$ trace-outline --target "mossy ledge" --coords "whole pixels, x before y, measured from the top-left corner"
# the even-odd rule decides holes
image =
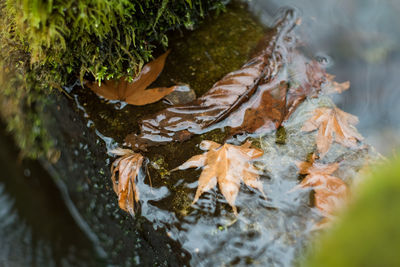
[[[55,88],[62,91],[64,86],[85,78],[99,81],[126,76],[128,80],[134,78],[144,64],[152,58],[155,49],[168,47],[167,31],[181,28],[191,29],[212,10],[217,13],[223,10],[227,1],[223,0],[187,0],[183,1],[151,0],[140,1],[132,0],[80,0],[76,1],[12,0],[0,0],[0,114],[7,123],[8,130],[14,133],[16,141],[26,156],[37,157],[51,152],[52,142],[44,129],[41,116],[45,103],[49,101],[48,94]]]

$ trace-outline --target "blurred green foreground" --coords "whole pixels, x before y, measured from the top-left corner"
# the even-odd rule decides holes
[[[304,266],[327,267],[333,266],[337,267],[360,266],[366,267],[371,266],[400,266],[400,159],[396,159],[380,167],[369,176],[365,182],[361,184],[354,201],[343,215],[341,220],[318,241],[310,253],[308,260],[303,264]]]

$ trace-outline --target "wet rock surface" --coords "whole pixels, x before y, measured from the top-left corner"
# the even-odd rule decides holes
[[[302,249],[311,235],[315,225],[322,217],[319,211],[311,205],[310,189],[291,191],[301,180],[295,161],[304,161],[316,150],[315,141],[316,132],[300,132],[301,127],[311,116],[310,112],[318,107],[333,107],[332,101],[326,97],[305,100],[279,130],[257,135],[241,135],[225,140],[226,133],[221,129],[195,136],[188,141],[151,148],[146,154],[147,160],[138,177],[137,185],[140,192],[140,205],[135,218],[119,209],[117,198],[112,189],[109,167],[113,159],[107,153],[107,149],[123,143],[125,135],[138,129],[136,121],[145,115],[154,113],[167,106],[162,102],[144,107],[131,107],[118,102],[108,102],[85,89],[76,86],[71,93],[73,100],[61,95],[55,95],[53,104],[48,105],[47,114],[52,114],[44,118],[61,155],[56,164],[43,163],[56,180],[73,215],[97,248],[99,254],[106,262],[119,265],[164,266],[191,265],[195,266],[254,265],[289,266],[300,257]],[[238,36],[253,30],[252,40],[246,39],[240,43],[237,35],[231,36],[224,31],[220,34],[210,33],[202,39],[199,31],[175,42],[176,54],[172,52],[164,74],[160,78],[159,83],[177,81],[187,83],[200,95],[226,73],[239,67],[246,59],[262,34],[262,28],[243,9],[233,8],[227,15],[247,17],[238,24]],[[191,205],[196,189],[200,170],[169,172],[192,156],[201,153],[198,144],[205,139],[221,143],[225,141],[238,145],[249,139],[264,151],[264,156],[254,163],[260,171],[266,199],[258,192],[242,185],[236,203],[239,215],[236,217],[218,189],[205,193],[195,205]],[[324,164],[340,161],[340,167],[334,174],[350,185],[354,176],[365,163],[376,158],[377,154],[369,146],[362,144],[350,149],[335,143],[323,160]],[[220,30],[227,18],[223,17],[214,30]],[[223,46],[225,38],[231,41],[225,45],[239,42],[232,47]],[[218,45],[211,42],[218,35]],[[224,62],[230,55],[232,62]],[[200,66],[195,62],[207,62]],[[209,30],[204,26],[203,34]],[[230,70],[223,67],[229,65]]]
[[[136,121],[140,118],[170,105],[162,102],[142,107],[133,107],[117,101],[109,102],[100,98],[88,89],[80,87],[76,84],[66,90],[70,97],[54,91],[53,98],[49,102],[42,118],[55,144],[56,163],[42,162],[56,182],[72,215],[95,246],[99,257],[106,264],[113,264],[119,266],[129,265],[152,266],[181,266],[189,264],[191,256],[177,241],[172,238],[165,228],[155,226],[146,217],[139,214],[133,218],[118,207],[117,197],[113,191],[110,176],[110,163],[113,159],[107,153],[107,149],[121,143],[126,134],[136,129]],[[205,25],[188,37],[176,34],[172,52],[173,58],[167,62],[166,69],[171,69],[158,79],[160,84],[177,83],[182,84],[191,81],[190,87],[195,89],[197,94],[203,92],[227,71],[236,69],[243,63],[261,35],[263,31],[242,6],[232,6],[226,13],[220,15],[216,24],[215,17],[210,18],[206,24],[214,26],[215,31],[208,33],[209,26]],[[167,146],[149,155],[151,165],[155,166],[149,173],[156,171],[157,175],[167,174],[170,168],[165,163],[172,147]],[[176,198],[172,208],[190,208],[190,199],[182,195]],[[234,21],[239,25],[234,34],[224,29],[226,21]],[[166,194],[155,188],[148,190],[147,194],[158,195],[159,200]],[[216,45],[220,38],[226,40],[224,46]],[[180,150],[183,158],[188,154],[178,146],[174,150]],[[226,58],[231,52],[235,53],[228,62]],[[193,91],[185,90],[189,92],[188,97],[193,98]],[[200,40],[205,42],[204,46],[198,46]],[[242,42],[238,42],[239,38],[245,38]],[[191,142],[198,142],[198,137]],[[198,69],[199,64],[204,67]],[[174,99],[170,102],[181,100]]]
[[[151,266],[156,265],[165,266],[169,264],[182,266],[187,259],[186,253],[179,248],[176,243],[168,237],[162,229],[155,231],[144,217],[133,218],[118,207],[117,198],[112,190],[112,186],[105,145],[99,136],[88,127],[76,108],[63,96],[57,96],[57,104],[48,106],[47,114],[53,115],[46,120],[53,138],[58,141],[57,148],[62,152],[57,164],[51,165],[45,162],[45,167],[56,181],[73,216],[80,226],[93,242],[97,250],[98,256],[108,263],[122,265],[134,265]]]

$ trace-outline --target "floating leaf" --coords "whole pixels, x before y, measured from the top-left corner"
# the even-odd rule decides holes
[[[237,211],[235,204],[235,200],[239,191],[241,180],[248,186],[257,189],[263,193],[262,184],[259,180],[259,176],[257,171],[254,166],[250,164],[250,160],[257,158],[263,155],[263,151],[255,148],[250,148],[251,143],[247,142],[240,146],[228,144],[221,145],[212,141],[203,141],[200,145],[201,149],[209,151],[199,155],[194,156],[174,170],[180,170],[197,167],[204,167],[199,179],[199,183],[193,203],[195,203],[203,193],[215,187],[218,182],[220,190],[229,204],[233,209],[236,215]]]
[[[126,211],[132,215],[135,213],[134,206],[135,202],[137,203],[139,200],[139,193],[137,189],[135,184],[135,180],[142,165],[143,161],[143,157],[140,153],[135,153],[129,149],[125,149],[118,148],[108,152],[120,156],[120,157],[113,162],[111,166],[111,171],[112,175],[111,177],[113,184],[113,188],[118,197],[118,201],[120,208]]]
[[[321,158],[327,153],[331,145],[334,140],[339,143],[347,147],[353,147],[357,145],[357,141],[363,140],[363,138],[357,131],[354,125],[358,123],[358,118],[337,108],[330,108],[324,107],[322,108],[318,108],[313,111],[313,116],[307,121],[306,121],[301,130],[308,132],[318,129],[317,138],[316,136],[317,149]]]
[[[156,102],[173,91],[177,86],[155,88],[146,90],[147,87],[157,79],[164,67],[165,61],[170,51],[168,51],[156,59],[146,64],[142,69],[138,76],[131,82],[126,81],[124,76],[116,81],[117,80],[104,81],[99,87],[98,83],[89,83],[87,86],[97,94],[109,100],[121,100],[133,105],[144,105]]]
[[[318,163],[313,160],[311,163],[307,162],[298,162],[297,165],[300,174],[308,174],[296,188],[304,188],[311,187],[315,192],[314,198],[315,200],[314,205],[326,216],[332,216],[340,207],[347,198],[348,198],[349,192],[348,186],[339,178],[330,175],[337,170],[340,164],[336,163],[326,165]]]

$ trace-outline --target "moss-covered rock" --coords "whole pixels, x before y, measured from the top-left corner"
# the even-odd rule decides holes
[[[30,55],[30,62],[36,64],[46,64],[50,67],[57,69],[62,73],[78,72],[82,75],[90,73],[98,80],[109,78],[118,78],[125,75],[131,78],[134,77],[143,64],[151,59],[153,50],[159,45],[168,46],[167,31],[181,27],[192,29],[197,22],[211,9],[220,9],[224,7],[223,1],[195,0],[178,1],[158,0],[137,1],[133,0],[66,0],[45,1],[41,0],[6,0],[6,12],[12,15],[12,25],[14,30],[12,38],[24,43],[26,50]]]
[[[156,48],[166,47],[168,43],[167,31],[183,27],[190,30],[211,10],[221,11],[226,1],[194,0],[179,1],[157,0],[136,1],[132,0],[107,0],[51,1],[37,0],[33,1],[23,0],[0,0],[0,113],[7,122],[9,131],[13,131],[18,144],[26,155],[34,157],[51,151],[52,143],[43,127],[41,115],[49,92],[54,88],[61,90],[65,85],[74,83],[78,77],[99,80],[114,78],[125,76],[130,80],[139,72],[144,63],[150,60]]]

